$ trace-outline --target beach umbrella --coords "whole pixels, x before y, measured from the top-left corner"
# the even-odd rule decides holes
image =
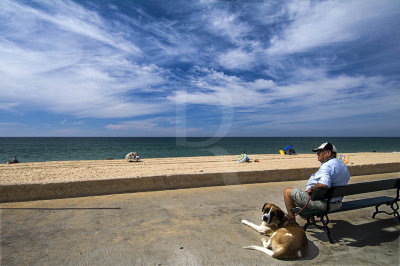
[[[247,159],[248,161],[248,156],[247,155],[243,153],[244,154],[240,154],[237,159],[237,162],[241,163],[246,162]]]
[[[283,150],[283,151],[287,151],[293,148],[293,145],[288,145],[284,147]]]

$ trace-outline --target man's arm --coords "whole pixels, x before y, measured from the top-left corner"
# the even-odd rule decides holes
[[[317,188],[330,188],[326,185],[321,183],[318,183],[316,184],[309,189],[307,191],[310,196],[312,194],[312,190],[316,189]]]

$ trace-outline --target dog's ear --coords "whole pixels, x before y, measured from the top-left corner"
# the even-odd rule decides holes
[[[282,210],[278,209],[280,210],[277,210],[277,215],[279,220],[282,221],[284,219],[285,215],[285,214]]]
[[[264,211],[265,207],[268,203],[265,203],[262,208],[262,213]]]

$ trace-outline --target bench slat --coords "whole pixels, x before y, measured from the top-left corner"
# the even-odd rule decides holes
[[[350,201],[346,202],[343,202],[342,207],[338,210],[330,211],[327,213],[333,213],[352,210],[364,208],[378,205],[386,203],[390,203],[394,201],[395,199],[396,198],[386,196],[382,196],[380,197],[370,198]],[[306,208],[299,214],[304,217],[308,217],[317,215],[321,215],[325,213],[325,211],[324,211],[313,209]],[[300,209],[301,208],[298,207],[291,209],[293,212],[297,213]]]
[[[347,202],[343,202],[342,207],[338,210],[333,211],[328,213],[333,213],[338,212],[352,210],[357,209],[374,206],[386,203],[390,203],[394,201],[396,199],[392,197],[383,196],[379,197],[356,200]]]
[[[400,187],[400,178],[393,178],[395,179],[390,179],[374,181],[359,183],[349,184],[345,186],[340,186],[330,189],[319,188],[314,190],[312,194],[311,200],[323,200],[327,198],[329,194],[333,191],[332,198],[337,197],[343,197],[343,196],[359,194],[384,190],[390,189],[394,189]]]
[[[378,191],[397,188],[400,184],[399,179],[400,181],[399,177],[394,179],[390,179],[374,181],[362,183],[349,184],[345,186],[341,186],[337,187],[336,188],[333,193],[332,197],[337,197],[351,195],[359,194]]]

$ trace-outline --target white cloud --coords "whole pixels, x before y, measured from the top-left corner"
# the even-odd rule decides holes
[[[228,37],[230,41],[238,45],[243,46],[243,38],[252,30],[252,26],[247,23],[247,22],[240,20],[238,13],[234,13],[221,9],[216,8],[209,10],[206,12],[202,13],[202,19],[208,30],[218,36],[224,37]]]
[[[238,20],[237,15],[221,10],[213,10],[206,19],[210,22],[210,29],[214,30],[216,33],[230,37],[233,41],[245,34],[250,30],[249,26],[244,23],[242,23]]]
[[[0,102],[0,110],[14,110],[15,108],[16,107],[20,105],[20,103],[14,102]]]
[[[140,120],[130,120],[126,121],[107,124],[105,128],[109,132],[114,135],[125,136],[145,136],[149,137],[158,136],[175,136],[176,132],[175,123],[167,117],[162,118],[155,118]]]
[[[3,127],[9,127],[20,126],[23,124],[19,123],[12,123],[0,122],[0,126]]]
[[[292,1],[287,8],[290,16],[290,24],[282,32],[274,36],[271,40],[271,45],[266,52],[272,55],[289,53],[302,52],[316,47],[357,40],[363,36],[370,34],[377,24],[384,20],[389,16],[394,16],[400,7],[399,2],[389,0],[385,1],[363,0],[359,0],[339,1],[332,0],[319,2],[313,1]]]
[[[209,132],[221,125],[224,129],[220,135],[227,135],[232,122],[255,130],[266,125],[282,128],[291,123],[309,123],[326,119],[344,118],[359,115],[397,112],[399,96],[396,78],[398,46],[398,30],[392,26],[400,9],[400,2],[387,0],[380,1],[364,0],[334,1],[238,1],[227,5],[219,1],[207,0],[194,2],[180,1],[170,4],[154,3],[156,10],[140,3],[124,8],[120,3],[108,4],[61,0],[16,1],[4,0],[0,2],[0,111],[26,119],[32,111],[48,112],[57,117],[57,127],[74,126],[70,134],[95,134],[89,118],[107,118],[106,132],[128,135],[132,132],[148,135],[172,135],[190,132],[207,135],[200,127]],[[160,120],[175,116],[176,124]],[[75,126],[85,118],[85,130]],[[130,121],[112,122],[114,118],[123,118]],[[155,114],[161,115],[163,119],[151,119]],[[148,120],[137,121],[139,115]],[[327,100],[332,106],[328,112]],[[187,130],[182,133],[174,127]],[[315,48],[322,48],[318,54]],[[64,117],[69,118],[60,124]]]
[[[113,130],[121,130],[146,129],[152,129],[156,127],[158,127],[158,123],[156,123],[152,121],[123,121],[125,122],[116,123],[112,123],[105,126],[105,128]]]
[[[234,76],[228,76],[219,72],[203,69],[206,75],[195,82],[199,90],[193,91],[179,91],[168,99],[179,104],[196,104],[235,108],[237,115],[240,113],[254,115],[254,112],[258,113],[261,121],[277,121],[277,123],[294,123],[327,119],[344,118],[357,115],[392,112],[398,109],[398,101],[400,93],[392,83],[386,81],[383,77],[377,76],[373,77],[341,75],[334,77],[328,77],[321,72],[312,78],[312,71],[300,70],[304,75],[304,79],[297,79],[288,84],[277,84],[270,80],[259,79],[254,81],[246,81]],[[241,120],[248,122],[255,119],[245,118]]]
[[[0,84],[2,84],[2,100],[8,103],[2,105],[3,109],[10,110],[19,104],[22,110],[26,107],[49,110],[59,113],[66,113],[82,117],[109,118],[133,117],[165,111],[166,106],[162,103],[162,99],[153,98],[146,101],[136,95],[149,87],[158,86],[164,82],[163,70],[151,64],[140,64],[130,60],[140,52],[130,40],[123,38],[124,33],[119,33],[96,14],[70,1],[41,1],[47,11],[42,11],[23,5],[8,1],[1,1],[0,21],[7,21],[7,30],[0,39]]]
[[[254,55],[245,51],[241,49],[234,49],[236,50],[231,50],[219,56],[219,61],[220,65],[228,69],[249,69],[255,61],[255,59]]]
[[[75,126],[84,124],[84,121],[76,121],[71,124]]]
[[[80,35],[88,39],[95,40],[133,54],[141,54],[140,49],[133,44],[122,37],[120,32],[111,32],[107,25],[97,13],[86,9],[70,0],[58,1],[54,1],[42,0],[40,3],[48,8],[47,12],[24,5],[20,5],[12,1],[2,0],[0,15],[7,16],[7,25],[12,26],[25,27],[24,33],[28,33],[27,29],[35,31],[40,24],[46,24],[50,34],[56,28],[63,31]],[[29,22],[33,24],[25,23]]]
[[[259,79],[253,82],[246,82],[235,76],[224,75],[224,73],[206,69],[202,69],[206,74],[204,77],[196,78],[193,83],[199,89],[193,92],[187,91],[178,91],[172,96],[168,97],[168,99],[177,103],[178,104],[199,104],[223,106],[234,107],[243,107],[256,106],[262,104],[268,104],[269,100],[267,95],[259,90],[268,90],[275,86],[273,81]]]

